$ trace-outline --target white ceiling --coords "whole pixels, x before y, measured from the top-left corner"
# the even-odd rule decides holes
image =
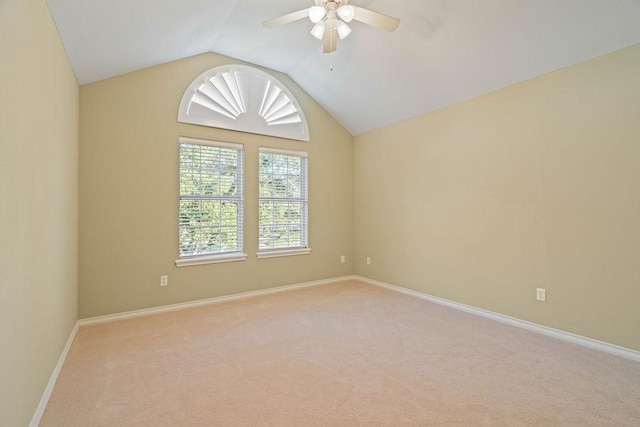
[[[169,61],[211,51],[286,73],[333,115],[351,134],[356,135],[467,99],[557,69],[640,42],[640,0],[351,0],[351,4],[401,18],[400,28],[394,33],[374,29],[358,22],[351,22],[352,34],[338,43],[338,51],[323,55],[321,43],[309,34],[312,25],[307,19],[274,29],[263,28],[262,21],[311,6],[313,0],[47,0],[79,83],[84,84]]]

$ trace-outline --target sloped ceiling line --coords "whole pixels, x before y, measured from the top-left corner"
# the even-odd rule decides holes
[[[233,0],[138,0],[134,2],[127,0],[47,0],[79,83],[84,84],[154,65],[210,51],[243,61],[286,73],[352,134],[357,135],[607,53],[640,43],[640,0],[482,0],[351,0],[352,4],[400,18],[400,28],[392,34],[360,23],[354,23],[352,34],[341,42],[337,52],[323,55],[318,41],[310,35],[311,23],[302,20],[274,29],[263,28],[262,21],[311,6],[312,0]]]

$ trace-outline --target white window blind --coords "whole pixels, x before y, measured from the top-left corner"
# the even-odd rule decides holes
[[[179,254],[181,258],[229,254],[242,252],[243,246],[243,145],[184,138],[180,138],[179,160]]]
[[[259,159],[259,250],[264,251],[296,249],[308,247],[307,215],[308,207],[307,178],[307,153],[295,152],[265,148],[261,148]]]

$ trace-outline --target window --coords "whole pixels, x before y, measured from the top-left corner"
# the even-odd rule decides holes
[[[246,255],[242,253],[243,249],[243,145],[200,140],[180,137],[179,156],[179,253],[180,259],[175,262],[177,266],[240,260],[246,259]]]
[[[192,82],[184,93],[179,106],[178,117],[179,122],[226,129],[304,141],[309,141],[309,131],[305,116],[298,102],[291,92],[278,80],[264,71],[244,65],[223,65],[209,70],[199,76]]]
[[[265,148],[261,148],[259,158],[259,258],[289,255],[309,254],[310,250],[307,241],[307,211],[308,207],[307,188],[307,154],[303,153]]]

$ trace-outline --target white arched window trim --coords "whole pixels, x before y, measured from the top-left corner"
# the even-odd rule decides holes
[[[297,140],[310,141],[307,121],[298,101],[282,83],[264,71],[252,67],[240,65],[226,65],[213,68],[198,76],[189,86],[182,97],[178,114],[178,122],[220,128]]]

